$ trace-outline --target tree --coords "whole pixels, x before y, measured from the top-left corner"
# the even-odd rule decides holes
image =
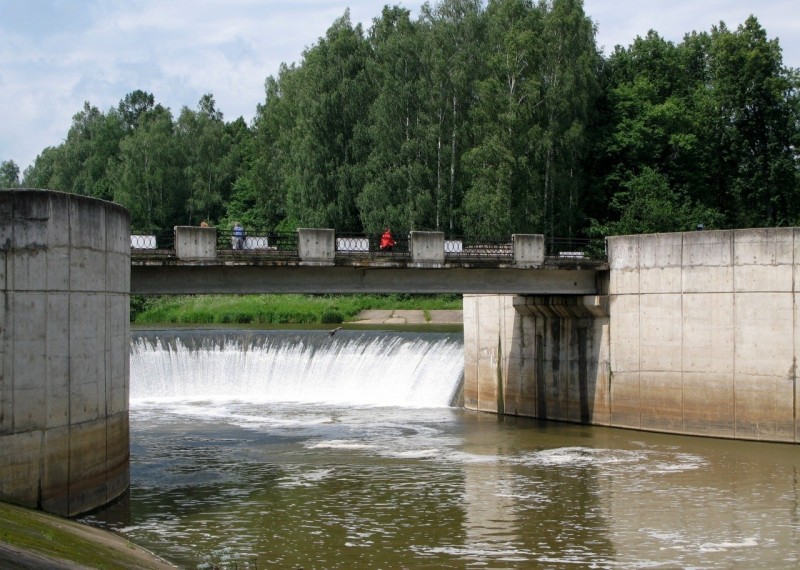
[[[377,95],[369,110],[368,124],[369,152],[366,162],[365,182],[357,199],[361,224],[368,232],[377,232],[386,225],[407,230],[432,228],[436,224],[431,193],[433,180],[425,158],[423,117],[421,107],[421,77],[422,73],[421,50],[422,37],[419,27],[412,22],[407,9],[384,7],[381,17],[375,20],[370,33],[371,56],[367,62],[368,79],[375,87]]]
[[[132,227],[141,229],[164,228],[187,222],[182,210],[188,196],[184,174],[185,163],[174,133],[174,128],[171,112],[159,105],[139,118],[139,123],[135,131],[121,142],[119,160],[109,172],[113,182],[114,200],[130,210]]]
[[[217,110],[213,95],[205,94],[199,102],[197,113],[184,107],[176,125],[176,132],[179,144],[182,148],[186,164],[184,172],[189,194],[186,203],[187,220],[191,223],[198,223],[202,219],[210,219],[219,218],[223,211],[224,202],[228,197],[238,169],[238,157],[232,147],[233,142],[226,129],[221,112]]]
[[[461,174],[463,153],[472,146],[469,138],[471,131],[468,121],[470,105],[475,96],[476,81],[482,76],[481,46],[484,32],[482,2],[478,0],[444,0],[434,7],[427,4],[422,7],[421,23],[426,31],[427,42],[424,51],[423,66],[426,71],[425,82],[427,121],[430,134],[426,137],[434,143],[436,181],[434,195],[434,205],[436,213],[436,228],[452,234],[461,231],[461,207],[466,181]]]
[[[719,176],[727,183],[719,190],[723,197],[721,206],[736,227],[749,227],[793,224],[800,213],[800,204],[797,191],[799,183],[796,152],[798,122],[797,107],[797,84],[790,73],[783,68],[780,47],[777,40],[769,40],[755,17],[751,16],[735,32],[731,32],[722,24],[711,31],[711,74],[714,84],[715,121],[713,130],[717,142]]]
[[[464,227],[466,231],[489,237],[499,237],[543,227],[542,211],[535,207],[535,195],[538,173],[529,131],[535,118],[535,106],[540,97],[539,75],[542,56],[542,8],[535,8],[525,0],[501,0],[490,2],[486,12],[487,23],[486,60],[487,76],[477,84],[478,102],[471,110],[471,119],[475,135],[475,145],[464,153],[465,174],[470,182],[464,200]]]
[[[135,130],[139,125],[140,118],[147,113],[155,108],[155,99],[153,94],[145,92],[141,90],[136,90],[126,95],[118,104],[117,111],[121,117],[124,125],[129,132]]]
[[[724,217],[715,210],[696,203],[681,193],[673,192],[665,176],[646,166],[640,174],[634,176],[624,182],[624,190],[615,194],[611,204],[612,208],[620,212],[620,219],[606,224],[593,223],[591,233],[599,237],[611,235],[623,235],[694,230],[700,223],[707,229],[719,227]]]
[[[345,231],[355,231],[360,227],[355,198],[363,183],[363,165],[368,152],[364,111],[375,96],[366,80],[365,65],[370,50],[360,25],[352,27],[348,10],[328,30],[325,37],[305,52],[302,67],[291,70],[289,83],[280,85],[281,96],[286,98],[285,119],[289,119],[289,130],[281,135],[279,146],[284,153],[280,158],[287,195],[287,216],[301,223],[317,227],[333,227]]]
[[[0,188],[5,188],[7,189],[20,187],[20,183],[19,178],[20,170],[16,163],[12,160],[7,160],[0,163]]]
[[[660,186],[674,193],[669,203],[705,206],[704,217],[713,219],[717,227],[753,227],[788,224],[798,219],[798,173],[796,151],[798,124],[796,80],[782,67],[778,42],[769,41],[755,18],[751,18],[734,33],[721,24],[710,33],[689,33],[678,46],[663,40],[654,32],[636,40],[629,49],[617,49],[605,66],[610,121],[601,146],[603,187],[622,220],[626,219],[624,208],[636,206],[640,201],[628,199],[630,192],[644,180],[656,180],[645,172],[657,172]],[[664,220],[666,229],[684,229],[680,217]]]

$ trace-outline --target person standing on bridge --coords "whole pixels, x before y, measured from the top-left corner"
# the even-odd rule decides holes
[[[380,250],[385,251],[391,251],[396,242],[395,242],[388,226],[386,226],[384,232],[381,237],[379,246]]]
[[[246,236],[246,233],[243,227],[239,222],[235,222],[233,230],[233,250],[243,250]]]

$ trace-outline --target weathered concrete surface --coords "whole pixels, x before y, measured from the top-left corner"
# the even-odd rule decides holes
[[[440,265],[444,263],[445,254],[444,249],[444,233],[440,232],[433,232],[413,231],[411,234],[411,250],[413,262],[417,264],[429,264]]]
[[[335,233],[333,229],[313,229],[301,228],[297,230],[298,234],[298,252],[300,259],[304,262],[315,264],[332,264],[335,256]]]
[[[120,495],[128,486],[129,474],[128,397],[130,244],[129,215],[120,206],[75,195],[41,191],[17,190],[0,192],[0,284],[3,290],[0,305],[0,499],[68,516],[100,506]]]
[[[81,570],[91,568],[110,568],[132,570],[150,570],[176,568],[170,564],[146,550],[110,532],[37,511],[0,503],[0,518],[3,522],[0,540],[0,568],[38,570]]]
[[[552,297],[464,295],[465,384],[464,389],[464,405],[469,409],[557,420],[601,424],[608,424],[608,320],[605,314],[605,298],[596,296],[580,297]]]
[[[598,424],[683,434],[796,443],[800,440],[800,396],[797,389],[796,362],[800,352],[800,321],[798,287],[800,280],[800,228],[697,232],[613,237],[608,240],[609,261],[608,296],[575,298],[534,296],[466,296],[464,306],[465,362],[465,404],[476,409]]]
[[[545,255],[545,249],[544,236],[539,234],[512,234],[513,257],[516,265],[521,268],[526,267],[536,267],[540,266],[544,263]]]
[[[132,266],[131,271],[131,294],[194,294],[337,293],[520,293],[593,295],[598,293],[597,268],[573,269],[546,268],[534,269],[466,267],[445,265],[440,267],[415,267],[403,263],[367,266],[326,265],[327,262],[316,262],[229,265],[215,264],[195,264],[177,265],[167,262]]]
[[[210,227],[180,226],[174,227],[175,237],[175,254],[178,259],[191,260],[212,260],[217,258],[217,233],[216,228]]]
[[[680,433],[796,443],[798,439],[796,378],[795,363],[798,355],[797,296],[794,278],[798,270],[796,251],[800,251],[800,230],[789,228],[699,232],[609,238],[611,319],[612,423],[628,427]]]

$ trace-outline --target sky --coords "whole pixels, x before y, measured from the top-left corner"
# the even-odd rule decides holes
[[[249,122],[264,99],[264,80],[278,74],[280,63],[301,63],[303,51],[317,43],[332,23],[349,9],[351,21],[369,28],[384,4],[398,4],[410,10],[415,20],[423,1],[253,0],[0,0],[0,161],[13,160],[23,172],[46,147],[62,144],[75,116],[87,101],[105,113],[135,89],[152,93],[157,103],[170,108],[176,119],[184,105],[194,110],[203,94],[211,93],[227,122],[242,116]],[[751,14],[756,16],[770,39],[779,38],[785,66],[800,68],[800,10],[796,0],[645,0],[622,2],[617,0],[584,0],[584,11],[598,27],[597,44],[608,55],[616,45],[629,46],[635,38],[653,30],[667,40],[678,43],[690,31],[709,31],[721,21],[734,30]]]

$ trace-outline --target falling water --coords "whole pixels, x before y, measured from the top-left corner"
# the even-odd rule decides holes
[[[210,333],[139,333],[133,337],[131,352],[131,400],[175,399],[186,400],[231,400],[415,407],[443,407],[452,405],[457,398],[463,375],[463,344],[460,335],[439,333],[421,334],[359,332],[342,330],[332,334],[327,331],[269,331],[216,334]]]

